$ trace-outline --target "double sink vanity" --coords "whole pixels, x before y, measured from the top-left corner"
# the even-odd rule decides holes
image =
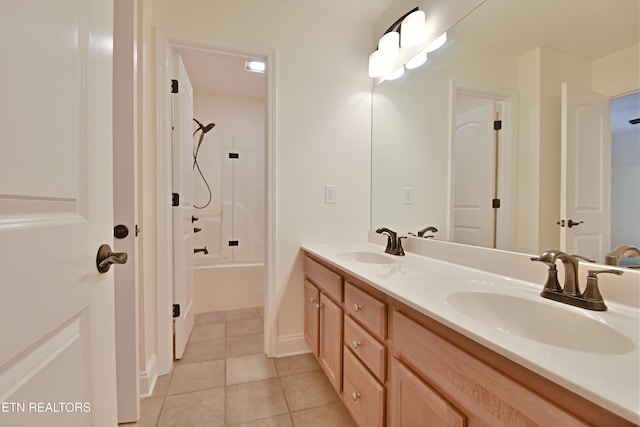
[[[304,245],[305,289],[305,338],[336,391],[359,426],[459,426],[474,425],[509,426],[524,425],[558,426],[599,425],[622,426],[640,424],[639,321],[637,279],[616,285],[618,277],[608,278],[602,293],[607,301],[608,311],[592,311],[541,298],[546,270],[523,254],[508,254],[493,250],[469,248],[487,252],[474,257],[476,263],[493,264],[492,257],[508,264],[508,271],[523,272],[511,275],[496,273],[497,269],[416,254],[425,245],[444,245],[448,243],[413,239],[405,256],[388,255],[376,239],[369,239],[377,243]],[[615,285],[629,290],[619,290],[613,301],[607,298]],[[627,304],[625,298],[636,299]]]

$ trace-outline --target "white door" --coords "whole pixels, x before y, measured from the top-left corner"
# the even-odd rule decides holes
[[[105,274],[98,273],[96,262],[98,247],[104,243],[113,244],[112,140],[112,62],[113,0],[69,1],[32,0],[4,2],[0,5],[1,75],[0,126],[2,130],[0,165],[0,296],[2,303],[0,320],[0,426],[112,426],[117,423],[116,396],[113,268]]]
[[[183,62],[179,54],[174,53],[172,63],[173,79],[178,81],[178,91],[172,95],[173,124],[172,141],[172,192],[179,195],[177,206],[173,206],[173,212],[174,306],[179,306],[179,315],[174,317],[174,356],[177,360],[182,357],[194,323],[193,300],[193,231],[194,225],[192,221],[193,209],[193,117],[193,91]]]
[[[453,203],[453,242],[490,247],[494,247],[494,209],[492,205],[494,194],[496,170],[495,153],[495,132],[493,128],[495,117],[494,101],[456,115],[456,128],[453,158],[453,186],[454,190]]]
[[[568,253],[581,255],[600,262],[604,262],[604,253],[610,249],[611,209],[611,148],[610,125],[610,101],[607,97],[564,82],[562,86],[562,154],[560,232],[560,248]]]

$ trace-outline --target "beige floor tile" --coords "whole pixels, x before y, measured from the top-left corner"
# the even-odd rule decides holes
[[[235,321],[227,322],[226,325],[226,336],[228,337],[248,335],[257,334],[263,333],[264,329],[262,318],[256,317],[258,318],[253,318]]]
[[[187,364],[180,365],[175,367],[172,380],[169,389],[169,395],[173,395],[183,393],[221,387],[225,386],[225,359],[221,359],[211,361]]]
[[[240,424],[235,424],[229,427],[293,427],[290,414],[285,414],[279,416],[268,418]]]
[[[223,339],[225,336],[225,322],[221,323],[217,323],[196,325],[194,326],[190,337],[188,342],[194,342],[211,340],[218,339]]]
[[[182,359],[174,362],[174,366],[177,366],[181,364],[194,363],[225,358],[226,347],[225,339],[220,339],[203,341],[191,342],[188,343]]]
[[[253,354],[264,354],[264,339],[263,334],[256,334],[254,335],[247,335],[236,337],[226,337],[226,356],[229,357],[239,356]]]
[[[166,397],[160,416],[158,427],[172,426],[173,427],[202,427],[225,426],[225,388],[219,388],[171,396]]]
[[[148,398],[144,398],[140,400],[140,418],[137,422],[127,423],[121,423],[118,425],[125,427],[155,427],[157,423],[164,400],[164,397],[150,397]]]
[[[288,413],[288,408],[280,384],[277,378],[254,382],[232,385],[226,387],[226,397],[225,404],[227,424],[236,424],[275,416]]]
[[[268,358],[263,354],[250,355],[228,358],[226,360],[226,385],[236,384],[267,379],[277,377],[278,374],[275,365],[274,360]]]
[[[291,413],[295,427],[325,427],[329,426],[334,427],[355,427],[356,425],[347,411],[340,401],[336,403],[308,409]]]
[[[309,408],[339,401],[338,396],[322,371],[314,371],[282,377],[280,378],[282,385],[290,410],[293,411]]]
[[[231,322],[253,318],[259,318],[260,316],[259,311],[257,307],[248,308],[226,311],[225,313],[226,321]]]
[[[319,370],[320,366],[314,356],[311,353],[307,354],[292,356],[276,359],[275,360],[276,367],[280,376],[284,376],[317,370]]]
[[[171,382],[173,371],[170,373],[162,376],[158,376],[152,393],[152,397],[163,397],[167,395],[169,387]]]
[[[195,325],[209,324],[218,323],[225,323],[225,311],[217,311],[215,312],[199,313],[195,315]]]

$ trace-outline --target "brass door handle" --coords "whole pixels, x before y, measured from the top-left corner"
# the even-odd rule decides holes
[[[128,254],[123,252],[119,253],[113,252],[108,244],[103,244],[99,247],[96,259],[96,264],[97,268],[100,273],[104,273],[108,272],[112,264],[125,264],[128,259]]]

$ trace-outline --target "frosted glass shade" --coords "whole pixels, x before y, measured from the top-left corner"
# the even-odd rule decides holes
[[[431,43],[427,46],[426,50],[427,52],[431,52],[436,50],[444,45],[447,39],[447,35],[446,32],[445,32]]]
[[[399,68],[386,78],[388,79],[386,80],[394,80],[400,77],[404,74],[404,66],[400,66],[400,68]]]
[[[369,56],[369,76],[373,78],[379,77],[391,71],[395,61],[399,54],[399,33],[395,32],[389,32],[382,36],[378,44],[378,49]]]
[[[418,10],[413,12],[404,19],[401,24],[401,35],[400,40],[402,48],[409,48],[417,45],[425,41],[426,37],[426,30],[425,11]]]
[[[417,68],[422,65],[427,61],[427,50],[425,49],[420,52],[412,58],[406,62],[405,67],[408,69],[413,69]]]

